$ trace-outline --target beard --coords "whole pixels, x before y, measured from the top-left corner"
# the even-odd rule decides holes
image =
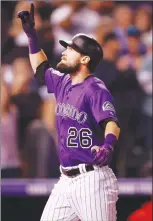
[[[67,64],[62,62],[61,60],[57,65],[56,67],[58,71],[60,71],[62,73],[68,74],[72,74],[80,70],[80,63],[75,63],[77,64],[71,65],[71,66]]]

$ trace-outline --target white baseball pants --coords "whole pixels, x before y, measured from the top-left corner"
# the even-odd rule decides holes
[[[116,203],[118,199],[118,189],[117,180],[112,170],[107,166],[101,168],[95,167],[95,171],[86,172],[79,175],[73,178],[70,178],[62,174],[57,184],[55,184],[54,188],[47,202],[42,215],[41,221],[80,221],[78,220],[85,221],[116,221]]]

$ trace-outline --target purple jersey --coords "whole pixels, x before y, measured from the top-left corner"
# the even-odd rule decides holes
[[[71,166],[75,166],[82,163],[89,164],[94,164],[93,156],[91,153],[91,147],[95,145],[103,145],[104,141],[104,132],[100,126],[99,123],[107,118],[111,118],[117,121],[117,118],[113,104],[113,99],[110,93],[103,82],[97,78],[92,75],[84,80],[84,82],[73,85],[71,81],[70,75],[66,75],[61,73],[57,71],[50,67],[45,73],[45,79],[49,94],[50,93],[54,93],[56,98],[56,119],[58,135],[58,149],[60,162],[62,166],[66,167]]]

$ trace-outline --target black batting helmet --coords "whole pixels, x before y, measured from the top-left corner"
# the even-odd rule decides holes
[[[73,37],[71,41],[67,41],[61,40],[59,41],[62,46],[66,48],[68,46],[72,47],[73,49],[82,54],[87,55],[90,57],[89,67],[91,71],[94,71],[97,65],[103,58],[103,50],[101,46],[95,39],[90,37],[87,35],[80,33]]]

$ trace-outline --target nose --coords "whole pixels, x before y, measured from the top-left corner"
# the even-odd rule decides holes
[[[62,56],[66,55],[66,51],[65,49],[62,53]]]

